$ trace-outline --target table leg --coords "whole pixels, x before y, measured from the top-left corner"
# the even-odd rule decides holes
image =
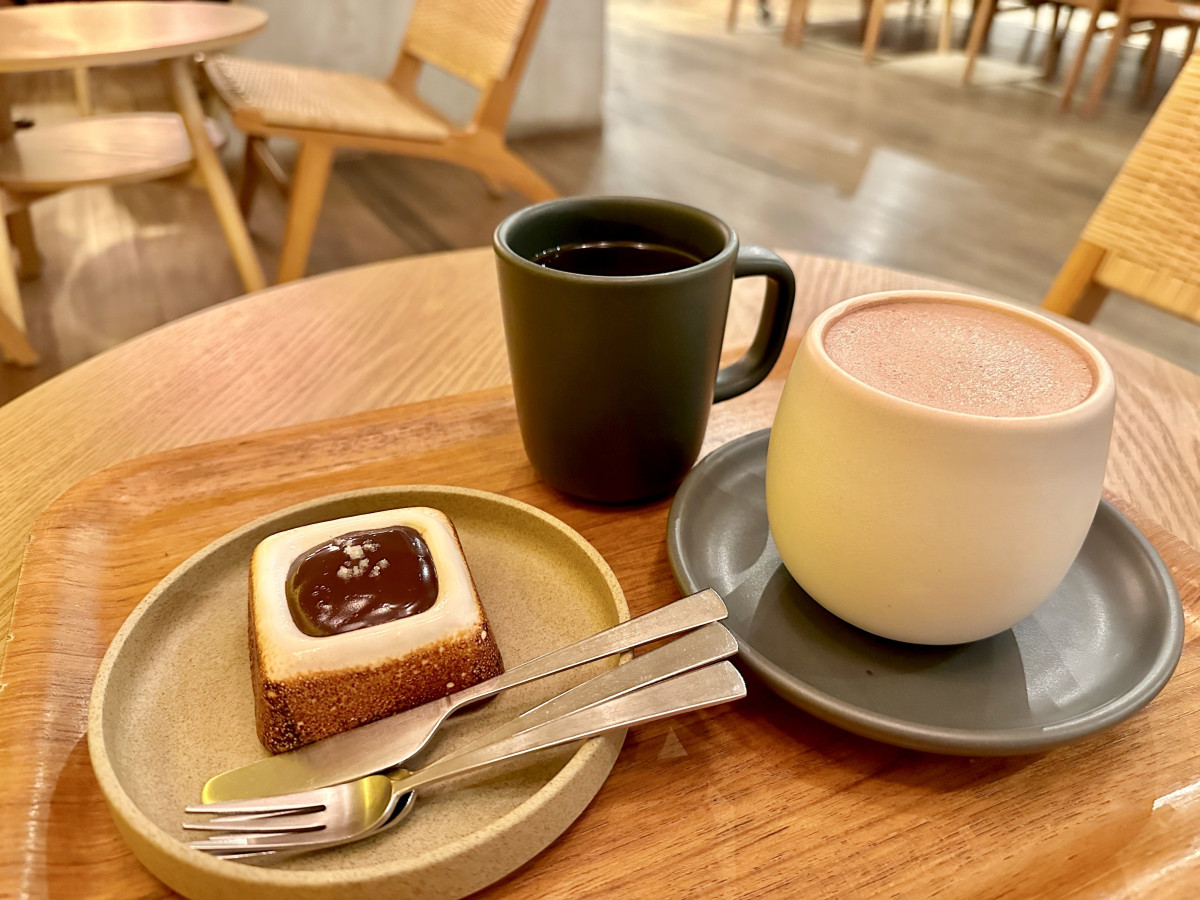
[[[23,366],[37,365],[39,359],[29,342],[25,332],[23,312],[7,230],[4,226],[7,209],[5,196],[0,189],[0,352],[6,361]],[[14,131],[5,77],[0,74],[0,140],[6,140]]]
[[[169,84],[176,107],[182,118],[191,143],[196,165],[212,202],[246,290],[253,291],[266,287],[266,280],[245,222],[240,213],[234,192],[215,151],[207,136],[204,114],[189,67],[188,58],[177,58],[162,63],[164,74]]]
[[[82,116],[90,116],[94,114],[94,109],[91,92],[89,70],[85,67],[78,67],[73,70],[73,78],[77,111]]]
[[[6,215],[8,235],[18,251],[19,262],[18,267],[18,277],[22,280],[30,280],[38,278],[42,271],[42,260],[37,246],[28,204],[24,202],[24,198],[18,197],[15,208],[10,208]]]
[[[23,366],[35,366],[40,359],[27,339],[19,291],[6,229],[0,226],[0,350],[6,361]],[[3,222],[6,209],[4,198],[0,195],[0,222]],[[8,113],[6,104],[3,112],[6,117]]]

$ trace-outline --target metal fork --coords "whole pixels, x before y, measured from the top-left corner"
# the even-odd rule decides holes
[[[266,852],[306,852],[360,840],[395,825],[411,811],[416,793],[437,784],[534,751],[579,741],[589,737],[745,697],[745,684],[730,662],[720,662],[634,690],[612,699],[556,717],[483,746],[474,745],[413,772],[399,770],[389,775],[372,775],[348,784],[285,796],[191,806],[188,813],[217,813],[215,820],[198,825],[190,823],[184,826],[221,832],[189,845],[224,858],[240,859]]]
[[[205,784],[200,798],[206,802],[259,798],[275,794],[292,793],[348,781],[403,764],[423,748],[445,719],[459,709],[507,689],[723,619],[728,613],[720,596],[710,588],[529,661],[498,676],[443,698],[298,749],[215,775]]]

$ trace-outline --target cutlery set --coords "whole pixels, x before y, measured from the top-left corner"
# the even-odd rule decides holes
[[[371,837],[395,826],[410,813],[418,796],[437,785],[526,754],[745,697],[745,683],[727,658],[737,652],[737,642],[719,622],[727,612],[717,592],[706,590],[527,662],[471,689],[284,754],[215,776],[204,787],[202,803],[185,808],[188,814],[208,814],[207,820],[185,822],[185,830],[212,832],[189,846],[224,859],[259,861],[329,848]],[[579,684],[476,739],[467,746],[413,770],[400,767],[423,749],[442,722],[458,709],[515,686],[649,643],[682,634],[672,641]]]

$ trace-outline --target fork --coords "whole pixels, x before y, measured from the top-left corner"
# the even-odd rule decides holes
[[[275,794],[292,793],[348,781],[398,766],[420,752],[447,717],[458,710],[507,689],[723,619],[728,613],[720,595],[708,588],[636,618],[521,664],[494,678],[448,696],[292,751],[224,772],[207,780],[200,797],[206,802],[252,799]]]
[[[214,813],[214,820],[198,825],[189,822],[184,826],[221,832],[188,845],[226,859],[242,859],[269,852],[292,853],[323,849],[367,838],[399,823],[411,810],[418,791],[518,756],[745,697],[745,685],[731,662],[717,662],[554,718],[482,746],[473,745],[414,772],[399,770],[387,775],[374,775],[330,788],[258,800],[203,804],[186,808],[188,813]]]

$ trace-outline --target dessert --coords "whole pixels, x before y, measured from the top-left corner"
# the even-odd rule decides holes
[[[272,535],[257,545],[251,560],[249,638],[258,735],[265,748],[280,753],[453,693],[503,672],[503,665],[453,525],[441,511],[424,507],[392,510],[317,523]]]

